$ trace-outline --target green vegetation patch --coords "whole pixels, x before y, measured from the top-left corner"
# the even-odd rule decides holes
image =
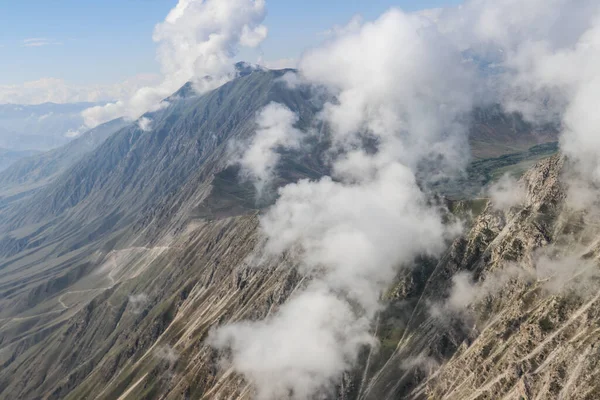
[[[519,177],[537,162],[545,158],[552,156],[558,152],[558,141],[534,146],[524,152],[504,155],[499,157],[475,161],[471,163],[467,170],[465,175],[459,179],[442,181],[433,186],[434,190],[452,199],[458,200],[463,199],[472,199],[480,196],[483,188],[490,183],[496,180],[505,174],[509,174]]]

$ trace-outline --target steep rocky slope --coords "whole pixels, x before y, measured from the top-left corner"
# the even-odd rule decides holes
[[[248,138],[253,132],[256,113],[272,101],[286,105],[301,116],[301,124],[309,124],[312,116],[318,109],[306,91],[288,89],[280,79],[286,71],[257,71],[243,76],[204,96],[175,96],[166,108],[145,116],[152,120],[152,132],[148,135],[136,123],[119,131],[108,139],[99,147],[48,186],[26,201],[12,207],[0,217],[11,228],[30,223],[38,223],[50,217],[59,216],[66,212],[79,212],[78,222],[113,214],[119,215],[123,226],[138,218],[132,214],[150,208],[167,197],[176,194],[192,181],[196,184],[206,181],[209,176],[225,168],[228,162],[227,153],[231,140]]]
[[[236,185],[231,189],[220,183],[227,182],[227,175],[217,175],[217,190],[213,191],[212,177],[227,167],[229,140],[236,138],[242,139],[253,132],[256,112],[272,101],[278,101],[289,106],[309,121],[316,109],[308,99],[309,94],[301,91],[290,91],[279,79],[285,72],[257,71],[232,82],[205,96],[180,97],[167,108],[152,115],[155,130],[150,133],[144,132],[135,124],[120,130],[50,183],[23,200],[11,202],[0,210],[1,227],[0,252],[2,258],[0,292],[1,313],[5,315],[31,307],[48,295],[59,292],[90,272],[93,266],[87,262],[97,250],[114,247],[141,246],[184,228],[188,220],[198,215],[210,218],[216,211],[210,204],[225,204],[228,199],[240,197]],[[241,205],[241,212],[254,206],[253,196],[246,195],[247,201]],[[223,216],[232,209],[225,206]],[[299,170],[298,176],[305,176],[303,171]]]
[[[424,390],[430,397],[463,398],[537,398],[594,399],[600,396],[598,354],[600,299],[598,281],[598,233],[597,216],[590,212],[575,212],[566,206],[564,182],[560,180],[561,159],[554,158],[542,164],[525,176],[529,191],[525,207],[511,214],[486,252],[491,256],[476,272],[484,279],[511,262],[524,271],[494,292],[472,305],[476,323],[472,326],[478,337],[469,346],[461,345],[450,361],[431,377]]]
[[[542,162],[524,176],[527,192],[526,202],[509,210],[495,210],[492,204],[478,217],[469,233],[456,241],[428,278],[423,292],[411,294],[420,296],[401,332],[393,355],[380,370],[374,371],[359,398],[372,399],[418,398],[445,399],[596,399],[600,394],[597,344],[599,328],[597,316],[600,311],[597,228],[596,216],[571,210],[566,203],[566,191],[562,175],[564,160],[556,156]],[[468,272],[469,285],[457,286],[452,278],[462,271]],[[409,290],[408,295],[401,293],[395,301],[412,298]]]
[[[209,390],[240,391],[244,389],[237,378],[223,376],[217,365],[217,358],[204,341],[210,328],[221,321],[264,316],[293,290],[299,277],[280,261],[272,269],[260,271],[249,267],[246,257],[251,254],[257,243],[257,220],[255,216],[246,216],[199,224],[177,240],[150,248],[132,248],[113,251],[99,257],[99,272],[105,280],[105,288],[91,289],[82,284],[66,291],[56,298],[52,312],[60,314],[56,328],[47,325],[47,315],[31,317],[26,327],[13,320],[5,320],[2,327],[2,395],[7,398],[107,398],[177,398],[209,396]],[[86,305],[78,294],[91,291],[96,297]],[[38,330],[40,335],[26,335],[31,330]],[[45,324],[51,333],[42,334]]]
[[[30,155],[13,163],[4,171],[0,172],[0,195],[4,204],[20,199],[52,181],[80,160],[88,153],[100,146],[105,140],[120,129],[129,124],[122,119],[118,119],[101,125],[84,133],[64,146],[41,154]]]
[[[0,391],[2,398],[64,397],[75,389],[84,390],[83,380],[89,378],[94,391],[104,380],[95,381],[101,374],[119,382],[114,392],[128,384],[120,381],[123,363],[131,356],[142,356],[141,350],[147,343],[149,349],[174,316],[180,301],[176,300],[180,289],[204,291],[191,282],[200,282],[218,297],[229,294],[229,272],[223,265],[234,268],[253,248],[256,225],[254,194],[237,183],[237,171],[227,167],[230,139],[243,140],[254,132],[256,112],[273,100],[285,104],[302,116],[299,124],[308,124],[319,106],[311,102],[312,95],[301,90],[289,90],[280,79],[285,72],[255,70],[205,96],[181,92],[172,99],[170,107],[146,116],[153,119],[154,130],[148,134],[135,125],[120,130],[88,155],[22,201],[10,201],[1,211],[3,236],[0,242],[0,356],[2,366]],[[118,334],[105,315],[96,315],[113,293],[118,293],[121,306],[138,303],[130,323],[120,322],[123,349],[115,340]],[[306,159],[289,154],[288,180],[317,174]],[[247,301],[257,293],[268,292],[249,285],[239,301]],[[149,300],[161,322],[141,312]],[[130,287],[119,290],[127,282],[145,291],[137,293]],[[149,338],[147,328],[135,327],[142,321],[154,332]],[[273,291],[283,291],[284,286],[270,282]],[[247,283],[239,277],[236,284],[246,287]],[[131,341],[137,328],[141,336]],[[110,372],[100,368],[106,362]],[[200,309],[201,305],[195,303],[191,309]],[[121,311],[112,317],[120,319]]]
[[[420,268],[402,275],[386,296],[390,304],[374,328],[383,345],[364,359],[355,372],[348,374],[336,397],[373,399],[418,398],[494,399],[499,398],[598,398],[597,354],[599,298],[595,284],[596,254],[595,228],[565,207],[565,191],[560,179],[564,160],[556,156],[541,162],[523,178],[529,190],[526,202],[509,210],[496,210],[490,204],[464,236],[456,240],[441,261],[423,260]],[[2,395],[6,398],[207,398],[252,398],[252,387],[232,373],[205,341],[212,327],[229,321],[262,318],[273,311],[303,283],[290,258],[274,259],[263,269],[252,268],[260,242],[256,214],[199,222],[191,225],[175,239],[165,240],[148,247],[133,247],[97,254],[93,262],[104,287],[86,287],[86,279],[54,298],[54,307],[34,316],[2,320]],[[457,305],[450,301],[455,275],[462,271],[470,271],[473,280],[469,288],[474,294]],[[543,266],[552,259],[565,265]],[[570,256],[574,248],[582,258]]]

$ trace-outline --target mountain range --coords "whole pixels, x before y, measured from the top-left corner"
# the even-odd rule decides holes
[[[223,355],[206,342],[212,328],[233,321],[263,319],[293,296],[304,279],[291,254],[260,268],[251,267],[261,240],[259,216],[277,197],[258,197],[252,184],[239,178],[239,167],[231,163],[232,143],[247,143],[256,130],[256,114],[271,102],[282,104],[298,115],[298,129],[310,128],[324,105],[310,88],[288,86],[282,78],[291,70],[244,69],[235,80],[200,96],[188,84],[168,99],[169,106],[143,116],[152,122],[151,130],[121,119],[104,124],[51,151],[22,158],[0,174],[0,399],[184,399],[252,398],[252,386],[221,362]],[[473,159],[466,176],[438,187],[447,205],[447,217],[468,216],[468,228],[450,244],[441,258],[422,258],[417,268],[399,274],[383,297],[384,305],[373,331],[381,345],[367,349],[329,397],[341,399],[450,398],[549,398],[592,399],[600,393],[597,343],[599,298],[585,292],[575,296],[569,286],[548,293],[545,279],[531,274],[534,255],[568,237],[582,246],[582,258],[595,259],[599,256],[594,222],[565,209],[566,190],[561,179],[567,160],[556,154],[557,128],[530,126],[519,114],[494,107],[473,111],[470,135]],[[304,178],[317,179],[330,173],[323,156],[326,137],[316,138],[301,150],[285,150],[276,172],[275,188]],[[481,195],[483,187],[507,172],[519,174],[525,189],[524,202],[502,210]],[[458,272],[468,274],[473,295],[468,312],[448,318],[436,317],[431,305],[445,306]],[[505,262],[513,263],[516,272],[498,281],[502,290],[484,286],[485,278],[498,273]]]

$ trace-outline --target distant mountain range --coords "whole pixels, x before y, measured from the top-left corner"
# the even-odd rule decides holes
[[[32,150],[15,150],[1,149],[0,147],[0,171],[4,170],[13,164],[17,161],[22,159],[39,153],[38,151]]]
[[[0,104],[0,148],[19,151],[26,150],[43,151],[59,147],[67,143],[82,132],[84,123],[81,113],[85,109],[98,104],[94,103],[83,103],[63,104],[46,103],[37,105]]]

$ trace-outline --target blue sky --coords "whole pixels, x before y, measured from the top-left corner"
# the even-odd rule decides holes
[[[0,0],[0,84],[17,84],[47,77],[63,79],[77,85],[114,83],[142,73],[157,73],[159,68],[155,58],[155,46],[152,40],[152,34],[155,24],[163,20],[168,12],[178,1],[171,0],[22,0],[18,1]],[[296,57],[306,48],[320,42],[319,34],[335,25],[343,25],[358,13],[372,20],[392,5],[408,11],[458,4],[458,0],[267,0],[268,15],[265,22],[269,29],[269,36],[259,49],[267,60]],[[28,42],[39,46],[26,46],[25,39],[37,39]]]

